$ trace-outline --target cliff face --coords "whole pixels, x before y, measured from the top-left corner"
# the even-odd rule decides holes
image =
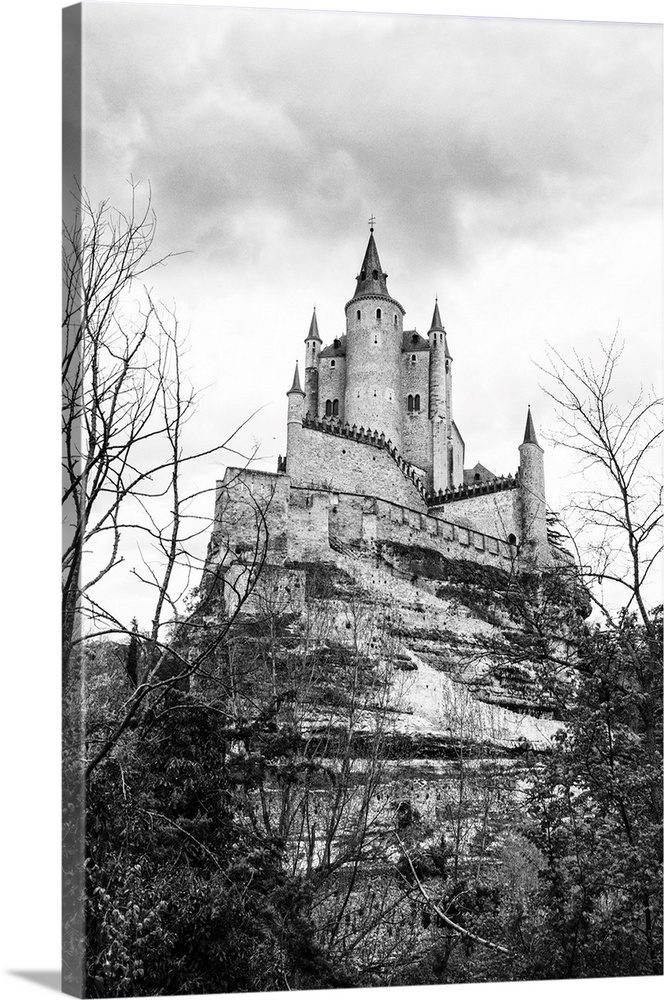
[[[302,754],[335,767],[351,756],[353,779],[361,788],[380,757],[380,780],[373,789],[371,811],[384,810],[390,817],[405,803],[434,827],[448,811],[465,766],[465,795],[476,814],[490,770],[490,783],[516,788],[524,753],[545,753],[560,725],[555,719],[555,707],[543,694],[534,665],[519,653],[508,655],[513,638],[522,627],[520,605],[525,589],[540,586],[535,578],[514,580],[506,570],[445,558],[437,551],[390,544],[357,547],[332,539],[331,560],[267,565],[235,628],[244,663],[267,663],[274,694],[281,698],[280,719],[297,732]]]

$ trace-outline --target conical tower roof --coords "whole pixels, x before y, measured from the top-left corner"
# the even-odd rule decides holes
[[[315,305],[314,307],[312,317],[308,334],[306,340],[313,339],[322,342],[319,334],[317,322],[316,311]]]
[[[443,327],[440,315],[437,298],[436,298],[434,311],[430,329],[429,332],[439,331],[440,332],[444,332],[444,327]]]
[[[530,406],[529,405],[523,443],[528,445],[528,443],[538,445],[539,448],[534,427]]]
[[[438,303],[438,299],[436,297],[434,311],[430,328],[429,333],[437,332],[442,334],[445,358],[452,360],[452,356],[449,350],[447,341],[446,332],[441,320]]]
[[[292,393],[299,393],[305,395],[304,391],[302,390],[300,382],[298,362],[296,361],[295,369],[294,373],[293,382],[291,387],[287,394],[288,396]]]
[[[376,294],[389,296],[386,282],[387,274],[383,272],[373,234],[372,226],[369,239],[357,281],[354,297]]]

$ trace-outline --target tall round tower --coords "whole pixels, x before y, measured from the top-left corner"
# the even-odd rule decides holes
[[[521,547],[524,559],[535,565],[549,562],[543,458],[543,450],[538,444],[529,406],[523,443],[519,447],[520,456],[519,479],[519,511],[521,526]]]
[[[305,340],[305,392],[304,413],[316,418],[318,411],[319,356],[322,345],[317,323],[316,310],[314,305],[312,318],[308,334]]]
[[[429,355],[429,418],[431,422],[431,478],[434,491],[455,486],[453,445],[452,440],[452,380],[451,367],[452,357],[449,351],[445,330],[442,324],[437,299],[436,300],[431,326],[428,335],[430,348]]]
[[[386,282],[387,274],[382,270],[373,234],[373,225],[353,297],[346,305],[346,366],[345,419],[349,424],[382,432],[400,451],[402,447],[402,417],[401,364],[404,308],[389,295]]]
[[[448,354],[445,332],[441,321],[437,298],[436,300],[432,321],[428,336],[430,348],[429,361],[429,418],[446,417],[447,382],[446,377],[446,358]]]

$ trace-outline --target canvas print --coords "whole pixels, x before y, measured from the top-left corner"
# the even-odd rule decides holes
[[[662,157],[661,25],[103,3],[75,5],[64,10],[63,333],[63,988],[77,997],[119,997],[658,976],[662,973],[661,411]]]

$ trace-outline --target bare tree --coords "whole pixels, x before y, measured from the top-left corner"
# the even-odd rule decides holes
[[[89,771],[112,748],[152,691],[163,692],[193,675],[229,625],[223,616],[205,619],[204,603],[184,612],[182,600],[203,565],[204,546],[199,540],[209,529],[209,513],[196,507],[209,491],[189,489],[187,471],[194,462],[230,452],[239,455],[231,443],[245,422],[221,442],[203,450],[186,450],[186,427],[197,407],[198,395],[183,369],[184,346],[174,309],[159,305],[144,282],[147,275],[169,259],[154,253],[156,222],[149,190],[142,204],[136,184],[131,183],[129,208],[124,213],[103,202],[96,207],[82,190],[72,222],[64,227],[63,256],[64,299],[62,388],[63,420],[63,568],[62,629],[64,691],[73,715],[81,696],[81,648],[92,636],[125,640],[132,635],[142,650],[142,671],[115,727],[86,763]],[[102,584],[125,561],[129,545],[140,558],[131,578],[150,600],[150,625],[141,631],[126,622],[103,594]],[[247,558],[242,593],[235,603],[236,614],[259,575],[267,542],[266,531],[257,532],[257,545]],[[207,637],[207,644],[196,643],[193,657],[174,639],[188,627]],[[217,560],[218,576],[227,570],[223,556]],[[256,516],[264,524],[264,511],[257,506]],[[166,661],[170,662],[169,677],[163,675]]]
[[[569,532],[583,574],[590,584],[613,584],[626,591],[624,605],[626,611],[636,609],[645,628],[652,636],[653,625],[644,588],[662,551],[661,528],[661,502],[662,486],[658,456],[662,432],[662,400],[652,391],[639,390],[635,398],[622,405],[617,401],[616,374],[624,348],[615,335],[608,346],[600,342],[601,358],[598,365],[574,352],[573,360],[567,362],[556,350],[550,349],[547,367],[540,368],[547,377],[544,390],[557,406],[558,429],[551,438],[554,444],[570,450],[578,457],[577,467],[588,483],[573,498],[570,508],[573,523]],[[609,608],[595,588],[592,597],[605,616],[610,617]],[[583,553],[577,543],[579,537],[583,538]]]

